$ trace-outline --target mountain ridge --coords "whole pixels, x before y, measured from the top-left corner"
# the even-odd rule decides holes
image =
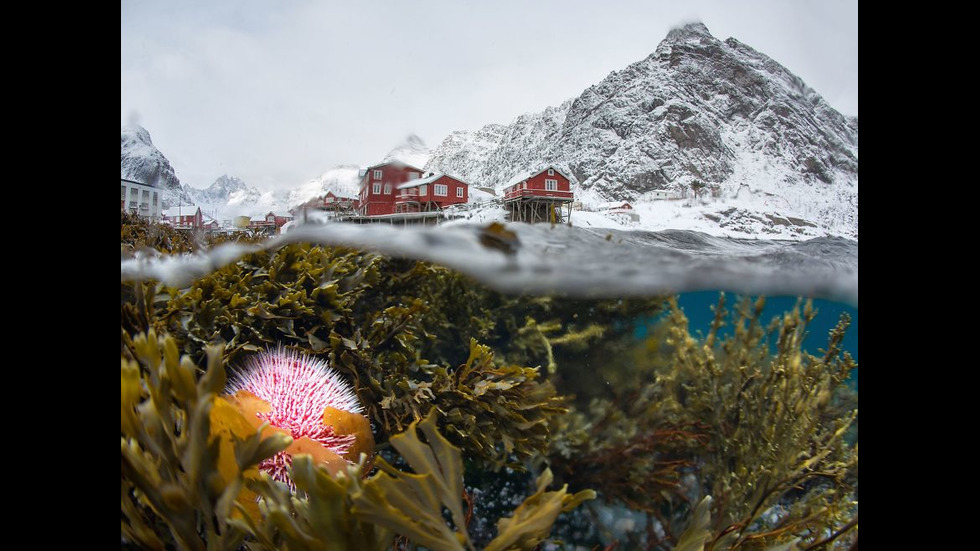
[[[418,136],[410,135],[383,158],[383,162],[397,159],[430,171],[447,173],[476,185],[500,189],[515,175],[540,166],[554,165],[572,177],[576,199],[589,209],[607,200],[649,202],[654,191],[665,190],[682,197],[689,194],[693,182],[706,184],[710,199],[685,203],[685,207],[699,209],[707,228],[721,229],[742,223],[734,218],[801,220],[802,237],[818,234],[808,228],[818,226],[830,234],[857,239],[858,181],[858,117],[841,115],[800,78],[768,56],[733,38],[718,41],[702,23],[691,23],[671,30],[650,55],[617,71],[556,106],[518,116],[509,124],[488,124],[475,130],[455,130],[430,150]],[[227,188],[228,202],[243,208],[250,202],[257,210],[293,207],[331,191],[354,195],[363,167],[342,164],[294,188],[263,193],[237,184]],[[203,193],[184,186],[187,196],[201,197]],[[649,212],[665,213],[660,203]]]
[[[524,113],[508,125],[488,125],[475,131],[455,131],[436,147],[426,168],[500,185],[533,163],[566,166],[583,196],[597,200],[641,200],[651,191],[665,189],[682,195],[695,180],[716,186],[721,196],[732,196],[746,186],[758,193],[770,195],[790,214],[819,222],[838,234],[857,236],[857,117],[843,117],[793,73],[765,55],[731,37],[724,42],[714,38],[701,22],[673,29],[649,56],[611,74],[573,98],[537,113]]]

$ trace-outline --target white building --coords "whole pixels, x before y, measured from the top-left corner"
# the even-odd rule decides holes
[[[158,220],[161,215],[161,190],[150,185],[126,179],[121,179],[121,210],[129,212],[153,220]]]

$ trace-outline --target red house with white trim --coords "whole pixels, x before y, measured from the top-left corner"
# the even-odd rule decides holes
[[[448,175],[437,173],[433,173],[423,178],[413,180],[407,183],[399,185],[395,203],[395,212],[399,213],[408,212],[425,212],[439,210],[451,205],[469,202],[469,185],[463,181]]]
[[[362,177],[360,185],[359,204],[357,211],[361,216],[374,216],[394,213],[396,200],[398,193],[398,186],[423,177],[423,170],[399,161],[392,161],[368,167]]]
[[[509,212],[511,221],[561,223],[569,220],[571,215],[571,204],[574,198],[570,188],[570,179],[553,166],[520,175],[510,180],[504,190],[503,203]],[[567,214],[564,212],[567,206]]]
[[[358,201],[357,197],[338,192],[329,191],[323,198],[321,207],[325,210],[340,211],[355,210],[357,207]]]
[[[194,205],[181,205],[165,210],[163,214],[164,221],[169,222],[175,229],[200,229],[203,225],[203,216],[199,207]]]
[[[273,223],[277,229],[277,230],[290,221],[295,218],[289,213],[269,211],[265,216],[265,221]]]
[[[549,198],[572,201],[573,197],[570,187],[570,179],[553,166],[535,172],[517,176],[511,180],[505,189],[504,200],[526,198]]]

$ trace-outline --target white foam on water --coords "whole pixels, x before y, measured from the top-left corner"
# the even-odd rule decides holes
[[[820,237],[805,241],[755,240],[718,237],[691,230],[637,231],[541,224],[508,223],[503,226],[506,232],[493,232],[486,224],[457,224],[433,227],[402,227],[380,224],[331,223],[301,226],[259,245],[223,244],[206,253],[173,256],[139,257],[122,260],[122,280],[155,279],[178,288],[255,250],[274,249],[288,243],[304,242],[357,248],[393,256],[425,260],[460,271],[500,291],[539,294],[559,293],[583,297],[608,298],[713,290],[747,294],[803,296],[826,299],[858,306],[858,243],[840,237]]]

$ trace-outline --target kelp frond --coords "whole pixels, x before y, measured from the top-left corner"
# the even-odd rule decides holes
[[[133,357],[123,356],[121,364],[121,425],[122,533],[125,538],[148,549],[237,549],[247,534],[229,522],[247,473],[290,443],[289,437],[261,439],[258,433],[236,433],[228,442],[233,448],[223,448],[223,440],[213,437],[212,420],[216,394],[224,387],[225,377],[220,348],[209,348],[207,370],[198,378],[198,367],[186,357],[180,359],[174,339],[159,337],[151,330],[133,338]],[[235,423],[233,419],[218,418],[219,422]]]

